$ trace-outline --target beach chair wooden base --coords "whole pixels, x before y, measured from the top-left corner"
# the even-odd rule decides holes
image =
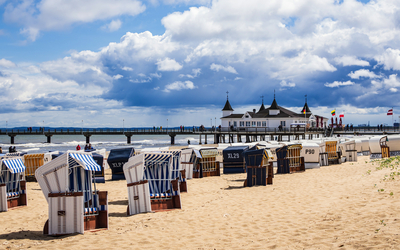
[[[389,158],[390,156],[390,150],[388,146],[385,146],[381,145],[382,158]]]
[[[151,200],[151,210],[155,212],[160,211],[164,211],[174,209],[181,209],[181,207],[180,196],[178,195],[174,196],[172,196],[172,199],[167,199]]]
[[[328,153],[324,152],[326,153],[321,153],[319,154],[320,158],[319,161],[320,166],[327,166],[329,165],[328,158]]]
[[[43,229],[43,234],[47,235],[56,236],[66,235],[74,233],[84,233],[84,231],[90,231],[104,229],[108,229],[108,197],[107,191],[98,191],[99,205],[99,209],[98,214],[88,215],[90,216],[84,216],[83,199],[83,192],[67,193],[49,193],[49,218],[46,222]],[[52,222],[52,231],[49,227]]]
[[[349,162],[357,162],[357,150],[346,150],[346,161]]]
[[[225,166],[225,163],[223,169],[223,174],[233,174],[242,173],[246,173],[246,168],[242,166],[228,166],[230,167]]]
[[[187,182],[180,182],[180,192],[187,192]]]
[[[19,196],[7,199],[6,186],[5,184],[1,184],[0,187],[0,194],[1,198],[0,213],[1,211],[5,212],[9,210],[10,209],[18,208],[19,207],[25,206],[27,205],[26,186],[26,181],[20,181],[20,191]]]
[[[198,164],[196,169],[197,170],[193,172],[193,178],[199,178],[215,176],[220,176],[220,166],[219,162],[215,162],[216,166],[214,171],[203,171],[202,167],[201,169],[201,164]]]
[[[267,174],[268,166],[247,166],[247,177],[244,184],[244,187],[249,187],[261,185],[262,186],[266,186],[267,184]]]
[[[273,162],[270,162],[268,166],[267,177],[267,185],[272,185],[273,183],[274,174],[273,169]]]
[[[182,169],[184,170],[180,170],[180,173],[184,180],[185,181],[181,181],[179,182],[180,188],[180,192],[187,192],[187,188],[186,175],[186,169]]]

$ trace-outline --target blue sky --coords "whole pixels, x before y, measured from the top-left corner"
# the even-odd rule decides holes
[[[169,126],[209,124],[211,119],[219,121],[228,91],[231,104],[237,113],[259,108],[262,94],[267,107],[272,101],[275,89],[278,104],[299,112],[304,103],[304,95],[308,95],[308,104],[314,114],[329,117],[332,109],[345,113],[345,123],[362,124],[390,123],[392,117],[386,116],[386,111],[394,106],[394,120],[399,120],[398,103],[400,84],[398,73],[400,69],[400,2],[393,0],[359,1],[353,0],[279,0],[274,1],[254,0],[250,1],[222,0],[120,0],[116,1],[94,0],[81,1],[73,0],[26,0],[16,1],[0,0],[0,96],[0,127],[33,126],[81,126],[83,119],[85,127],[121,127],[124,121],[125,127],[150,126],[166,126],[167,120]]]

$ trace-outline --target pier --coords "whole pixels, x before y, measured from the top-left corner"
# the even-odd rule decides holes
[[[55,135],[81,135],[86,138],[86,143],[90,143],[90,137],[93,135],[124,135],[127,139],[127,144],[131,144],[132,137],[136,135],[166,135],[170,137],[171,145],[175,145],[175,137],[178,135],[186,135],[199,136],[199,144],[208,144],[208,139],[213,138],[215,143],[251,142],[270,140],[284,141],[319,138],[331,135],[324,130],[320,129],[316,130],[310,129],[309,130],[284,128],[280,130],[277,128],[257,128],[247,127],[245,128],[236,128],[233,130],[226,128],[218,129],[206,128],[202,129],[196,128],[164,128],[160,129],[154,128],[134,128],[124,129],[120,128],[100,129],[91,128],[75,129],[62,129],[58,128],[38,129],[29,130],[25,129],[0,129],[0,135],[8,135],[10,138],[10,144],[15,144],[15,138],[19,135],[42,135],[47,138],[46,142],[51,144],[51,137]],[[381,130],[371,127],[356,127],[351,130],[339,130],[335,129],[332,134],[337,136],[354,135],[370,135],[393,134],[399,134],[399,127],[385,127]]]
[[[127,139],[127,144],[131,144],[132,137],[136,135],[166,135],[170,137],[171,145],[175,145],[175,137],[178,135],[186,135],[199,136],[199,144],[207,144],[209,139],[213,138],[215,143],[231,143],[235,141],[240,142],[252,142],[260,140],[275,140],[282,141],[284,137],[289,140],[310,139],[321,136],[324,131],[309,131],[284,129],[280,130],[277,128],[243,128],[232,130],[225,128],[219,129],[205,128],[203,129],[195,127],[197,128],[186,128],[182,129],[178,128],[164,128],[160,129],[154,128],[135,128],[123,129],[119,128],[101,129],[88,128],[78,129],[63,129],[57,128],[35,129],[30,130],[24,129],[0,129],[0,135],[8,135],[10,138],[10,144],[15,144],[15,138],[19,135],[37,135],[42,135],[47,138],[46,142],[51,143],[52,136],[57,135],[81,135],[86,138],[86,143],[90,143],[90,137],[93,135],[124,135]]]

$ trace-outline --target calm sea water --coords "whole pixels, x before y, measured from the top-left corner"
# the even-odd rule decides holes
[[[86,138],[82,135],[55,135],[51,137],[51,143],[46,143],[47,137],[43,135],[17,135],[15,138],[15,144],[12,145],[16,147],[17,151],[32,153],[43,153],[51,151],[60,151],[64,152],[68,150],[74,150],[78,144],[83,148],[86,143]],[[126,147],[133,147],[138,149],[152,147],[162,147],[171,146],[170,141],[170,137],[167,135],[134,135],[131,139],[132,144],[127,144],[127,140],[125,136],[121,135],[94,135],[90,137],[90,142],[93,148],[100,149],[104,148],[108,151],[112,149]],[[181,146],[188,145],[188,141],[189,139],[191,144],[199,144],[199,136],[176,135],[175,140],[175,146]],[[8,148],[11,146],[9,136],[1,135],[0,138],[0,145],[4,152],[8,152]],[[213,136],[208,136],[208,143],[213,143]],[[204,135],[202,141],[204,144]]]

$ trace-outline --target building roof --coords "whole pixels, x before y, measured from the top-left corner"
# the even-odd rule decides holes
[[[221,110],[224,111],[234,111],[230,104],[228,98],[223,109]]]
[[[306,110],[306,114],[311,113],[311,112],[307,104],[307,101],[304,105],[303,109],[301,111],[302,114],[304,110]]]
[[[262,104],[258,112],[265,110],[265,107],[263,103]]]
[[[279,109],[276,101],[275,98],[274,99],[270,107],[268,108],[271,109],[275,110]]]

